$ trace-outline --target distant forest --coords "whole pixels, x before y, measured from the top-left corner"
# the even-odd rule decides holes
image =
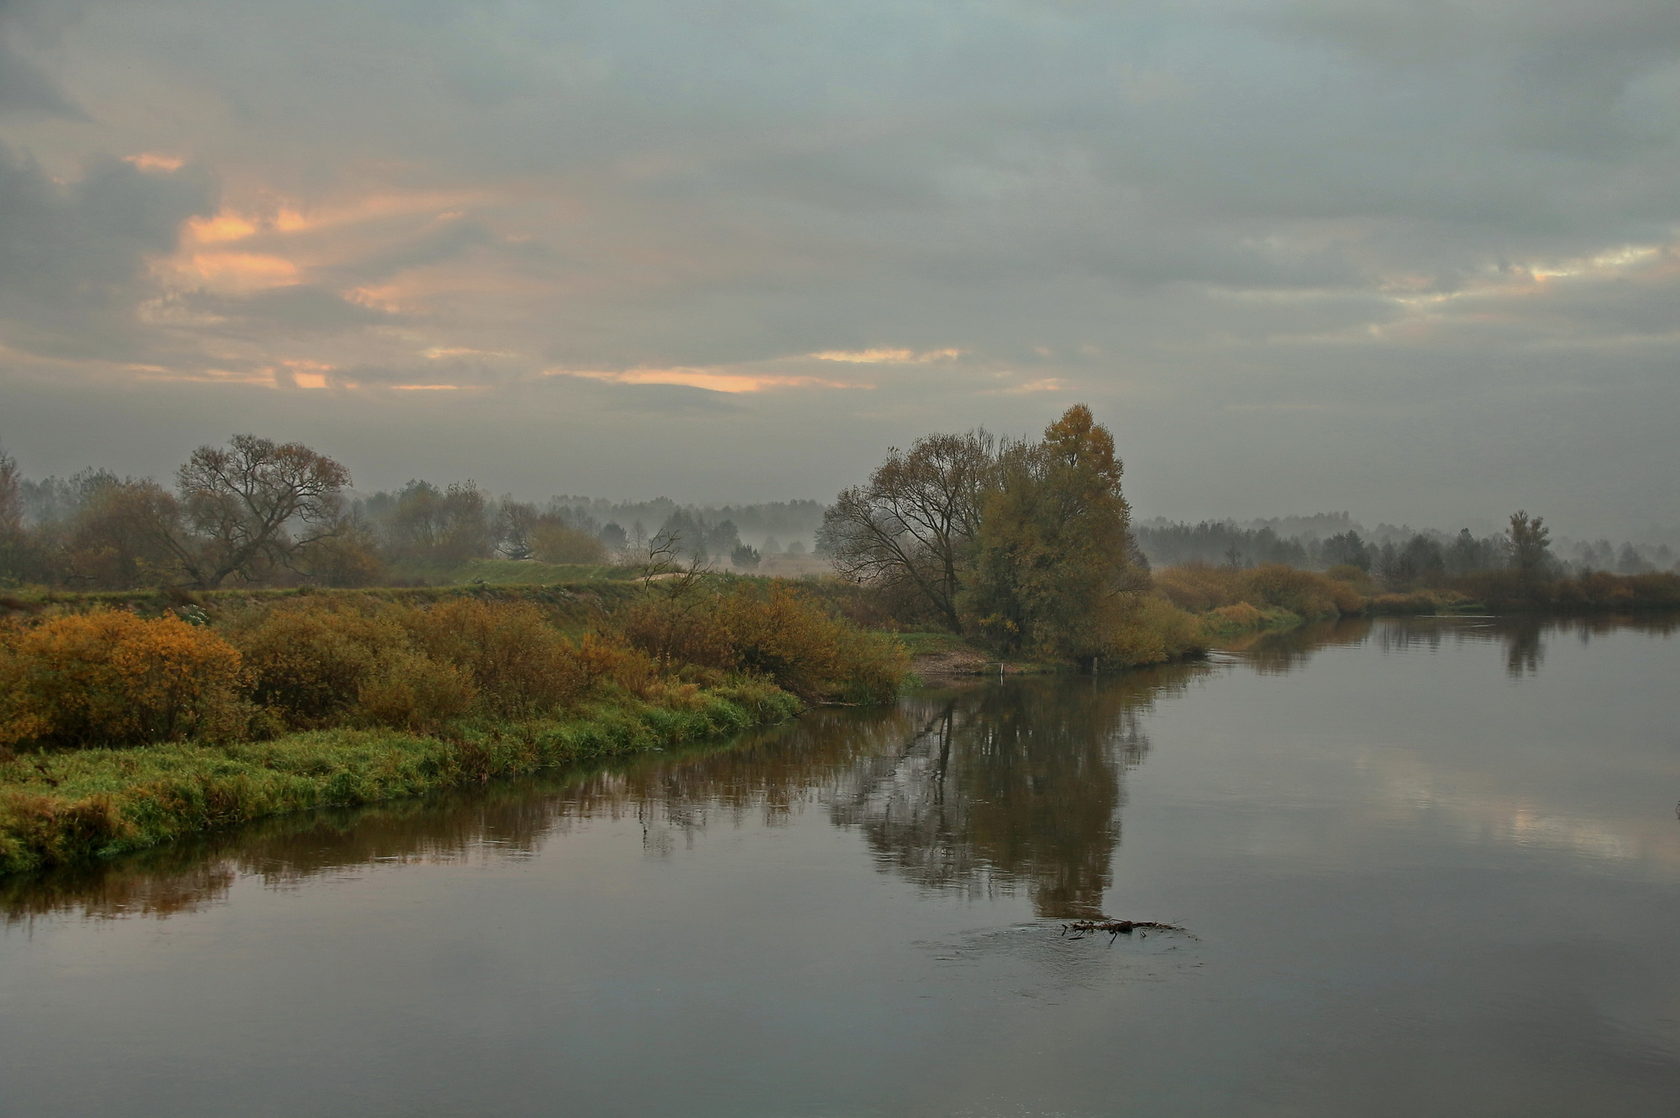
[[[305,447],[239,435],[226,448],[201,447],[177,474],[173,491],[150,479],[125,478],[99,468],[64,477],[30,478],[0,449],[0,585],[34,584],[71,589],[121,589],[160,585],[356,585],[445,581],[465,563],[494,558],[576,564],[632,563],[656,550],[672,559],[740,570],[757,570],[764,559],[813,555],[827,505],[815,500],[695,505],[663,498],[620,502],[563,493],[539,502],[494,495],[471,480],[441,483],[416,479],[394,491],[356,492],[344,467]],[[1410,588],[1509,564],[1510,538],[1504,531],[1486,535],[1380,524],[1368,531],[1344,511],[1266,520],[1178,522],[1157,518],[1131,524],[1139,551],[1154,569],[1193,563],[1242,568],[1281,564],[1314,571],[1353,566],[1390,588]],[[1545,549],[1545,566],[1556,576],[1608,571],[1629,574],[1676,570],[1678,558],[1668,544],[1557,539]],[[809,558],[794,570],[820,569]]]
[[[1244,568],[1276,563],[1319,571],[1350,564],[1392,586],[1409,586],[1428,582],[1431,575],[1450,577],[1506,565],[1510,538],[1504,530],[1481,537],[1464,528],[1454,533],[1383,524],[1368,532],[1344,511],[1266,520],[1175,522],[1160,518],[1134,522],[1133,530],[1140,549],[1153,567],[1166,567],[1195,562]],[[1676,553],[1668,544],[1646,545],[1600,539],[1592,541],[1560,540],[1551,542],[1547,557],[1554,574],[1576,576],[1594,571],[1633,574],[1678,570]]]
[[[669,559],[744,570],[757,569],[764,558],[808,555],[825,506],[814,500],[695,506],[663,498],[625,503],[565,494],[537,502],[495,495],[471,480],[442,483],[415,478],[396,491],[355,492],[342,465],[306,447],[239,435],[226,447],[201,447],[178,472],[173,492],[151,479],[124,478],[104,469],[87,469],[68,477],[30,478],[0,450],[0,585],[36,584],[71,589],[123,589],[159,585],[366,585],[374,582],[421,583],[444,579],[469,561],[495,558],[569,564],[633,562],[657,550]]]

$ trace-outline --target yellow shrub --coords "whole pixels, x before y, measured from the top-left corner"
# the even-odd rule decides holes
[[[434,731],[445,723],[466,713],[473,707],[478,695],[477,689],[467,672],[454,665],[440,662],[413,649],[398,649],[389,653],[370,671],[360,687],[357,699],[358,720],[377,725],[423,732]]]
[[[525,602],[492,602],[473,599],[458,599],[406,615],[406,620],[421,650],[437,660],[459,668],[476,688],[480,707],[501,716],[526,717],[555,711],[583,696],[589,683],[575,649],[535,605]]]
[[[1259,628],[1263,621],[1263,615],[1260,610],[1250,603],[1242,602],[1233,605],[1220,607],[1211,611],[1206,615],[1204,623],[1209,632],[1215,634],[1237,633]]]
[[[717,672],[744,671],[768,677],[779,686],[809,700],[840,698],[878,699],[892,695],[903,676],[908,658],[898,641],[860,631],[828,614],[822,607],[783,581],[766,587],[743,583],[722,592],[698,591],[676,597],[650,595],[626,612],[623,624],[626,639],[667,669],[693,676],[695,668]]]
[[[615,685],[638,697],[647,698],[653,694],[659,675],[657,666],[648,654],[637,648],[599,633],[592,632],[585,635],[577,650],[578,665],[591,688],[605,684]]]
[[[735,668],[733,639],[720,615],[718,595],[704,591],[692,591],[679,596],[650,593],[628,607],[620,616],[619,627],[631,646],[647,654],[666,671],[687,665],[724,670]]]
[[[6,729],[0,731],[13,740],[65,746],[110,746],[240,733],[244,719],[243,688],[246,678],[239,652],[215,634],[171,616],[146,621],[127,611],[101,610],[83,614],[60,616],[13,635],[3,671],[11,694],[4,709]]]
[[[252,675],[255,701],[277,713],[288,726],[309,728],[326,726],[342,720],[357,705],[363,689],[389,657],[406,653],[411,643],[407,632],[395,622],[391,611],[371,611],[314,601],[277,606],[235,627],[231,635]]]
[[[1123,604],[1109,633],[1103,655],[1109,666],[1131,666],[1159,663],[1183,656],[1200,645],[1196,619],[1164,598],[1151,594],[1128,599]]]
[[[1177,607],[1195,613],[1204,613],[1217,607],[1236,604],[1249,592],[1244,571],[1228,567],[1215,567],[1204,563],[1194,562],[1156,572],[1153,577],[1155,589]]]
[[[1358,612],[1363,600],[1343,583],[1314,572],[1301,570],[1281,564],[1268,564],[1245,572],[1246,591],[1242,598],[1259,606],[1275,606],[1289,611],[1305,619],[1323,618]]]

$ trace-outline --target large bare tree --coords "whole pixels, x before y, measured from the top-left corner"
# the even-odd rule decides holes
[[[346,467],[296,442],[281,444],[249,434],[235,436],[226,447],[199,447],[177,473],[181,513],[191,536],[170,535],[172,546],[187,576],[200,588],[214,588],[234,574],[251,581],[276,568],[294,569],[311,549],[335,536],[343,526],[342,490],[351,482]]]
[[[865,485],[845,489],[825,513],[819,539],[841,576],[910,595],[954,632],[962,629],[959,601],[969,547],[980,529],[981,506],[998,459],[994,440],[982,430],[965,434],[934,434],[917,439],[906,454],[895,447]]]

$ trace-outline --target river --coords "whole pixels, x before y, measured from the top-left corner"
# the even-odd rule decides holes
[[[1672,626],[1450,618],[1350,623],[1275,637],[1196,665],[1096,679],[1023,679],[928,687],[887,711],[824,710],[724,748],[660,755],[626,766],[363,810],[286,819],[76,873],[0,883],[0,1114],[9,1115],[1352,1115],[1675,1115],[1680,1109],[1680,645]],[[1097,916],[1178,924],[1185,930],[1069,938],[1063,924]]]

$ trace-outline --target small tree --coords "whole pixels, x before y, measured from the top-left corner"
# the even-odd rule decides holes
[[[1507,538],[1507,547],[1511,565],[1525,579],[1540,577],[1551,563],[1549,530],[1541,517],[1530,518],[1526,511],[1519,510],[1511,515]]]
[[[0,448],[0,582],[8,580],[21,580],[31,565],[28,561],[29,540],[24,526],[22,480],[15,459]]]
[[[1373,559],[1370,549],[1356,530],[1349,530],[1332,535],[1322,542],[1320,552],[1321,562],[1327,567],[1350,565],[1369,573]]]

